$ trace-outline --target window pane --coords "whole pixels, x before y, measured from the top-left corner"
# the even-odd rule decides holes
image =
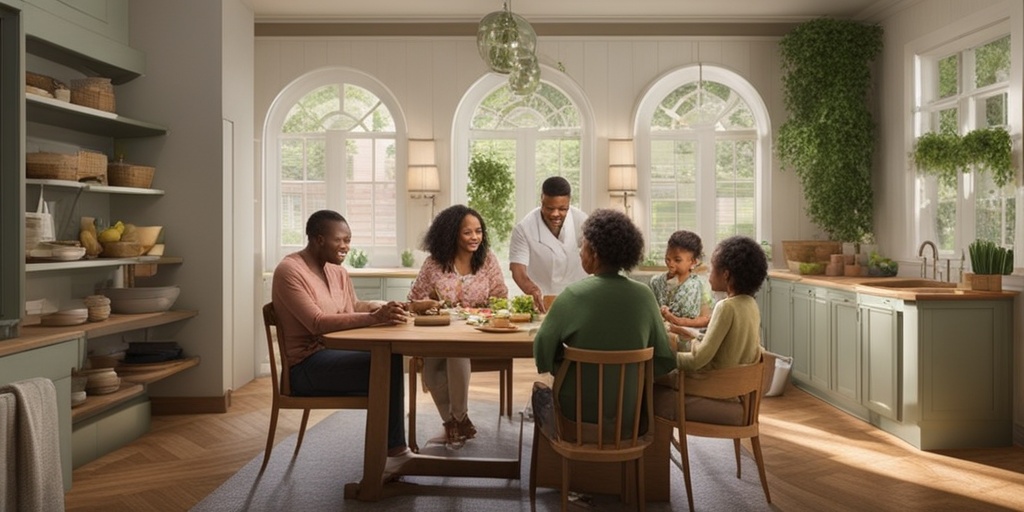
[[[345,215],[352,232],[352,248],[365,248],[372,246],[373,232],[374,197],[372,184],[356,183],[350,183],[345,187],[346,208]]]
[[[754,141],[719,141],[716,145],[716,193],[715,244],[728,236],[738,235],[755,236],[755,207],[754,152]]]
[[[976,89],[1000,82],[1008,81],[1010,68],[1010,37],[1007,36],[977,48],[975,52],[975,82]]]
[[[939,61],[939,73],[938,98],[946,98],[955,95],[959,92],[959,54],[955,54]]]
[[[937,113],[937,118],[932,119],[933,125],[938,127],[937,131],[941,133],[959,133],[959,127],[958,108],[943,109]]]
[[[652,252],[658,255],[663,253],[670,235],[678,229],[698,230],[697,218],[696,163],[696,143],[692,141],[652,141],[651,148],[652,175],[651,180],[651,228],[648,243],[648,255]]]
[[[312,133],[325,131],[325,125],[323,120],[333,112],[337,112],[340,106],[339,95],[339,87],[335,85],[328,85],[315,90],[307,94],[294,105],[290,111],[282,128],[282,133]]]
[[[324,181],[326,174],[326,159],[325,140],[321,138],[309,139],[306,142],[306,171],[307,179],[313,180]]]
[[[1000,126],[1006,126],[1008,123],[1007,117],[1008,113],[1007,106],[1007,92],[999,95],[984,99],[985,122],[985,126],[989,127]]]
[[[396,181],[395,144],[394,139],[375,139],[374,144],[376,151],[374,166],[376,171],[375,174],[375,180],[379,182],[389,182],[393,183]]]
[[[955,238],[957,199],[957,187],[956,183],[950,184],[943,180],[938,180],[937,212],[935,222],[935,232],[937,236],[936,242],[940,251],[954,251]]]
[[[304,178],[303,165],[303,141],[300,139],[286,139],[280,141],[280,171],[282,180],[301,180]]]
[[[346,171],[346,180],[353,182],[368,182],[373,180],[373,156],[372,152],[373,140],[367,139],[349,139],[346,143],[347,152],[346,157],[348,163]]]
[[[580,173],[580,144],[578,139],[560,139],[558,140],[539,140],[536,145],[535,201],[539,205],[543,181],[552,176],[561,176],[568,181],[572,189],[571,204],[579,207]]]
[[[511,92],[507,85],[498,88],[483,100],[474,113],[471,128],[478,130],[511,130],[523,128],[537,128],[542,130],[556,128],[580,128],[580,121],[577,110],[570,100],[562,91],[548,83],[542,81],[536,93],[526,96],[520,96]]]
[[[373,219],[374,227],[372,234],[374,238],[373,246],[390,246],[397,247],[397,188],[394,182],[374,185],[373,209],[374,213]]]

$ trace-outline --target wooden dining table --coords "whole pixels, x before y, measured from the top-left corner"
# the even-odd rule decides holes
[[[453,317],[450,325],[430,326],[416,326],[411,320],[407,323],[389,326],[379,326],[333,332],[322,336],[327,348],[366,351],[371,354],[369,393],[369,405],[366,418],[363,473],[361,481],[345,484],[345,498],[373,501],[395,494],[404,494],[408,487],[384,485],[384,473],[387,456],[388,410],[391,355],[434,357],[497,358],[531,358],[533,354],[533,338],[540,323],[519,323],[515,331],[486,332]],[[397,474],[518,479],[520,475],[521,459],[473,458],[462,457],[454,458],[413,454]]]

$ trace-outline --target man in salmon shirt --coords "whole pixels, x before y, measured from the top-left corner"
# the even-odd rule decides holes
[[[302,250],[288,255],[278,264],[273,275],[272,298],[279,325],[286,337],[278,341],[283,344],[292,367],[282,370],[289,371],[293,394],[304,396],[367,395],[369,385],[370,357],[369,352],[327,349],[320,335],[334,331],[378,325],[391,325],[405,322],[407,317],[405,306],[398,302],[362,301],[357,299],[351,279],[342,263],[350,249],[351,229],[342,215],[330,210],[321,210],[312,214],[306,224],[307,246]],[[404,430],[404,389],[402,355],[393,353],[391,363],[388,439],[388,456],[403,459],[409,457]],[[398,461],[389,459],[389,467]]]

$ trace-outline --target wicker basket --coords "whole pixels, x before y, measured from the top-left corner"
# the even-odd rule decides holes
[[[68,88],[63,83],[51,77],[44,75],[26,71],[26,85],[41,89],[53,95],[58,88]]]
[[[34,179],[49,179],[75,181],[77,177],[77,172],[79,161],[79,156],[59,153],[45,152],[26,153],[26,177]]]
[[[114,186],[144,188],[150,188],[155,172],[155,167],[135,165],[119,161],[108,164],[107,169],[107,176],[110,185]]]
[[[80,150],[78,153],[78,165],[76,173],[76,177],[77,181],[95,181],[103,184],[107,184],[107,157],[104,153],[87,150]]]
[[[110,242],[102,243],[103,249],[102,253],[100,255],[101,257],[124,258],[140,256],[142,253],[142,248],[137,242],[122,242]]]
[[[115,97],[112,84],[109,78],[92,77],[80,79],[72,80],[71,85],[71,101],[72,103],[113,113],[116,109]]]

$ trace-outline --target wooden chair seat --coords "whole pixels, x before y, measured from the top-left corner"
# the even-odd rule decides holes
[[[476,358],[471,360],[471,372],[484,372],[499,371],[499,415],[502,410],[507,417],[512,418],[512,392],[513,360],[509,358]],[[409,359],[409,376],[408,386],[409,390],[408,439],[409,449],[418,454],[419,449],[416,431],[417,403],[417,375],[423,368],[423,357],[414,356]]]
[[[277,344],[277,355],[280,361],[280,377],[278,373],[279,369],[275,355],[274,329],[278,340],[284,340],[284,335],[276,317],[273,303],[266,303],[263,308],[263,314],[272,382],[272,410],[264,459],[260,469],[260,475],[264,472],[272,452],[279,411],[283,409],[294,409],[303,411],[302,417],[293,458],[298,457],[311,409],[368,409],[369,399],[365,396],[318,396],[312,397],[292,395],[290,387],[290,366],[283,341]]]
[[[535,507],[537,480],[537,456],[539,443],[547,443],[562,458],[561,497],[561,510],[567,510],[570,479],[570,461],[621,463],[623,501],[636,499],[638,510],[645,510],[646,502],[643,458],[645,450],[653,441],[654,420],[653,411],[653,348],[619,351],[584,350],[566,346],[552,390],[556,429],[554,439],[539,427],[540,417],[535,422],[533,451],[531,460],[530,483],[531,505]],[[570,368],[575,368],[575,421],[565,417],[558,398]],[[599,404],[595,424],[584,421],[583,402]],[[596,366],[597,386],[583,386],[582,377],[585,367]],[[616,386],[605,386],[605,375],[618,376]],[[626,384],[630,379],[635,386],[633,395],[628,394]],[[605,408],[608,404],[614,407],[615,415],[605,415]],[[642,432],[641,415],[646,415],[647,432]],[[627,409],[627,399],[634,400],[634,406]],[[626,377],[632,367],[633,376]],[[632,469],[626,465],[632,461]],[[635,485],[635,497],[631,492]]]

